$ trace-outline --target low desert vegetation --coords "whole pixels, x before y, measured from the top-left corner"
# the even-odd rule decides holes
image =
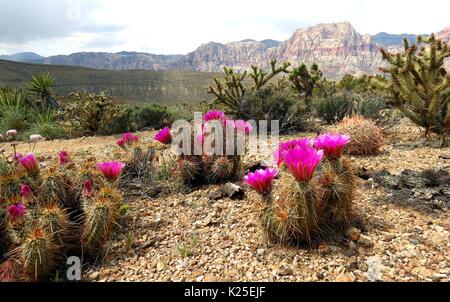
[[[155,204],[146,203],[146,208],[136,211],[133,207],[135,193],[146,198],[146,202],[164,194],[178,194],[186,205],[185,211],[203,211],[216,197],[205,203],[185,198],[187,193],[204,188],[219,188],[224,196],[223,187],[237,183],[242,194],[248,193],[248,201],[255,206],[258,224],[246,223],[245,231],[258,228],[270,244],[282,247],[312,249],[323,246],[331,238],[348,238],[355,245],[362,232],[353,228],[360,223],[357,194],[361,187],[356,175],[371,181],[371,191],[378,175],[366,177],[357,163],[385,153],[386,129],[395,125],[400,113],[425,130],[424,135],[431,141],[433,134],[439,136],[442,149],[447,146],[450,127],[449,103],[450,93],[450,79],[442,64],[450,55],[449,48],[432,36],[426,39],[418,38],[418,45],[405,44],[405,51],[396,55],[383,51],[383,55],[389,66],[382,70],[390,76],[360,77],[346,76],[338,82],[325,80],[318,65],[293,67],[288,63],[271,62],[269,71],[254,66],[250,72],[240,74],[227,67],[223,77],[216,79],[208,91],[214,98],[213,102],[185,103],[170,108],[155,104],[136,106],[116,101],[106,94],[76,91],[64,96],[57,96],[52,89],[57,81],[49,74],[35,75],[28,86],[21,90],[6,88],[0,90],[0,140],[5,147],[0,150],[0,281],[28,280],[37,281],[59,279],[67,257],[76,255],[91,264],[106,258],[110,242],[118,238],[126,253],[134,254],[134,246],[141,244],[135,213],[150,212],[152,232],[162,232],[162,225],[173,217],[153,217]],[[268,162],[246,163],[238,150],[238,137],[246,139],[259,128],[252,120],[280,120],[280,131],[295,136],[279,144]],[[63,150],[56,154],[37,154],[43,140],[121,134],[110,152],[103,152],[108,159],[102,160],[85,150],[75,155]],[[184,239],[170,248],[185,263],[202,249],[202,232],[182,230],[177,235]],[[200,128],[199,133],[191,132],[187,141],[176,141],[181,130],[172,124],[182,118],[189,129]],[[194,225],[220,225],[220,212],[227,209],[215,205],[213,213]],[[234,134],[210,142],[208,138],[215,134],[218,128]],[[204,112],[201,126],[192,121],[194,111]],[[231,246],[234,238],[223,234],[218,237]],[[156,270],[167,269],[166,261],[156,264]],[[28,153],[18,153],[18,147],[29,146]],[[175,145],[184,152],[175,155],[171,145]],[[231,138],[234,148],[231,153],[226,148]],[[199,155],[193,148],[198,144],[203,148]],[[390,187],[399,188],[404,183],[389,183]],[[156,243],[146,236],[146,247]],[[442,174],[442,183],[448,182],[448,174]],[[382,173],[383,181],[392,176],[388,173]],[[410,187],[416,188],[415,183],[404,182]],[[170,202],[169,208],[177,207],[176,202]],[[208,147],[222,150],[211,153]],[[150,134],[141,130],[157,130]],[[308,137],[299,133],[309,131]]]

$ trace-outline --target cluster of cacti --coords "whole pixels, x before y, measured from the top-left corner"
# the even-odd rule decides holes
[[[450,96],[450,78],[444,65],[446,59],[450,58],[450,47],[444,42],[432,35],[428,38],[418,37],[418,44],[410,45],[407,39],[404,40],[404,52],[400,53],[391,53],[383,49],[381,51],[384,59],[389,63],[389,67],[380,69],[389,76],[385,78],[379,77],[374,78],[371,82],[379,89],[384,92],[389,104],[397,108],[406,116],[418,125],[425,128],[427,137],[433,132],[442,135],[442,147],[446,146],[446,138],[450,132],[450,112],[449,108]]]
[[[353,173],[349,164],[342,156],[343,150],[349,141],[349,137],[344,135],[326,134],[318,137],[315,141],[307,139],[295,140],[280,144],[279,148],[274,154],[275,159],[280,168],[280,172],[273,168],[269,168],[251,173],[244,177],[244,182],[256,190],[262,196],[259,203],[260,211],[260,219],[268,237],[272,242],[286,244],[309,244],[324,231],[333,226],[342,229],[349,225],[352,215],[352,204],[355,187]],[[273,183],[278,176],[279,181]]]
[[[346,118],[340,123],[337,126],[337,132],[350,135],[351,140],[347,146],[346,151],[352,155],[373,155],[377,154],[384,143],[383,129],[376,125],[376,123],[371,120],[355,114],[354,116]]]
[[[14,275],[31,280],[40,280],[47,277],[60,267],[64,266],[64,256],[79,254],[94,255],[101,251],[106,241],[110,238],[112,229],[116,222],[123,198],[121,194],[115,187],[125,165],[118,162],[106,162],[95,165],[95,158],[78,165],[74,163],[66,151],[61,151],[59,155],[59,163],[41,165],[33,153],[23,156],[15,152],[11,159],[5,156],[1,161],[10,168],[0,174],[0,235],[3,249],[0,260],[12,261],[6,263],[17,263]],[[0,275],[10,276],[9,270],[14,266],[6,265],[0,267]]]
[[[202,130],[198,136],[193,130],[190,136],[190,142],[180,142],[180,148],[184,151],[179,155],[178,162],[178,166],[174,172],[186,185],[196,185],[206,183],[220,183],[231,179],[239,173],[241,159],[241,155],[237,151],[245,148],[245,143],[238,139],[237,136],[245,137],[253,130],[252,124],[241,120],[234,121],[227,118],[224,112],[215,110],[207,113],[203,116],[203,123],[199,126]],[[170,128],[164,128],[155,136],[155,140],[167,145],[172,142],[172,134]],[[201,150],[201,154],[196,156],[195,144],[200,144]],[[183,143],[191,144],[189,150],[183,149]],[[207,137],[213,137],[212,141],[207,141]],[[222,133],[216,133],[217,129],[221,129]],[[227,136],[227,132],[232,133],[232,137]],[[231,145],[229,139],[234,140]],[[233,147],[233,151],[227,149]],[[197,125],[193,124],[192,129]]]

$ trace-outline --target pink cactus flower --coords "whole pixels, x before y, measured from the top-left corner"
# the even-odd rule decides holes
[[[307,146],[303,148],[295,148],[290,150],[286,152],[284,156],[284,160],[289,170],[294,177],[298,182],[307,182],[312,179],[315,170],[323,157],[323,150],[318,151],[312,147]]]
[[[31,187],[27,184],[22,184],[21,187],[21,193],[22,197],[26,199],[27,198],[32,195],[32,191]]]
[[[275,161],[277,164],[279,166],[284,163],[284,157],[287,151],[294,149],[309,147],[313,147],[313,142],[312,140],[307,138],[303,138],[303,139],[287,141],[279,144],[279,149],[274,152],[273,154]]]
[[[104,177],[110,181],[116,181],[120,176],[125,166],[125,164],[121,162],[105,162],[97,164],[97,168],[103,173]]]
[[[116,142],[117,144],[120,148],[125,148],[126,144],[126,143],[124,139],[120,139]]]
[[[127,144],[131,144],[135,142],[137,142],[139,141],[139,137],[131,133],[125,133],[124,135],[123,133],[122,140]]]
[[[221,121],[225,121],[225,113],[221,111],[215,110],[214,110],[206,113],[203,117],[204,121],[207,122],[215,120]]]
[[[83,184],[83,196],[87,198],[92,197],[94,192],[93,185],[93,184],[92,180],[86,180]]]
[[[59,155],[59,160],[61,165],[66,165],[70,163],[70,157],[67,151],[63,150],[64,151],[60,151],[58,155]]]
[[[262,169],[258,170],[253,173],[249,173],[248,175],[244,177],[244,183],[250,186],[258,192],[258,193],[263,194],[268,194],[270,191],[272,187],[272,183],[276,176],[277,176],[278,172],[276,169],[270,168],[268,168],[264,170]]]
[[[315,142],[314,146],[316,149],[323,150],[326,157],[333,159],[337,159],[341,157],[344,149],[350,140],[350,135],[332,134],[325,134],[318,137]]]
[[[35,156],[31,153],[28,154],[28,155],[19,159],[20,164],[23,166],[28,173],[35,173],[35,172],[39,171],[39,166]]]
[[[26,213],[26,207],[21,203],[17,204],[11,205],[7,208],[8,215],[12,223],[16,222],[16,221],[21,219]]]
[[[156,140],[166,145],[170,144],[172,140],[171,133],[171,129],[168,127],[166,127],[159,131],[155,137],[155,141]]]
[[[235,127],[237,131],[242,131],[246,133],[244,134],[249,134],[253,131],[253,127],[251,124],[251,123],[241,120],[238,120],[234,122]]]

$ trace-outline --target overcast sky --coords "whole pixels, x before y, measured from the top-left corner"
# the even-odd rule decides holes
[[[8,54],[25,51],[32,51],[44,55],[66,54],[82,51],[100,51],[115,52],[124,50],[168,54],[184,54],[194,50],[201,44],[211,41],[228,42],[250,38],[260,40],[269,38],[280,40],[288,39],[296,29],[323,23],[345,21],[350,21],[358,32],[373,34],[384,31],[391,33],[429,33],[439,31],[450,24],[450,1],[444,0],[272,0],[112,0],[0,0],[0,54]]]

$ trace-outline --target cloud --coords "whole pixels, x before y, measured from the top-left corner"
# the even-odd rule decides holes
[[[124,29],[127,26],[115,24],[104,24],[96,22],[91,16],[95,11],[102,8],[102,2],[97,0],[41,0],[37,1],[21,0],[0,0],[0,40],[2,43],[19,44],[23,44],[42,39],[63,38],[67,37],[77,32],[92,33],[116,32]]]
[[[449,25],[448,16],[450,9],[450,1],[430,0],[424,5],[423,0],[338,0],[276,0],[227,0],[225,5],[220,1],[202,0],[189,1],[181,0],[150,1],[146,0],[43,0],[36,1],[23,0],[0,0],[0,52],[34,51],[44,55],[65,54],[81,51],[100,50],[114,52],[125,50],[160,53],[186,53],[194,50],[201,44],[211,41],[223,43],[250,38],[256,40],[269,39],[284,40],[289,38],[296,29],[322,23],[350,21],[358,32],[373,34],[383,31],[390,33],[428,33],[439,30]],[[432,13],[423,12],[430,7],[434,8]]]

